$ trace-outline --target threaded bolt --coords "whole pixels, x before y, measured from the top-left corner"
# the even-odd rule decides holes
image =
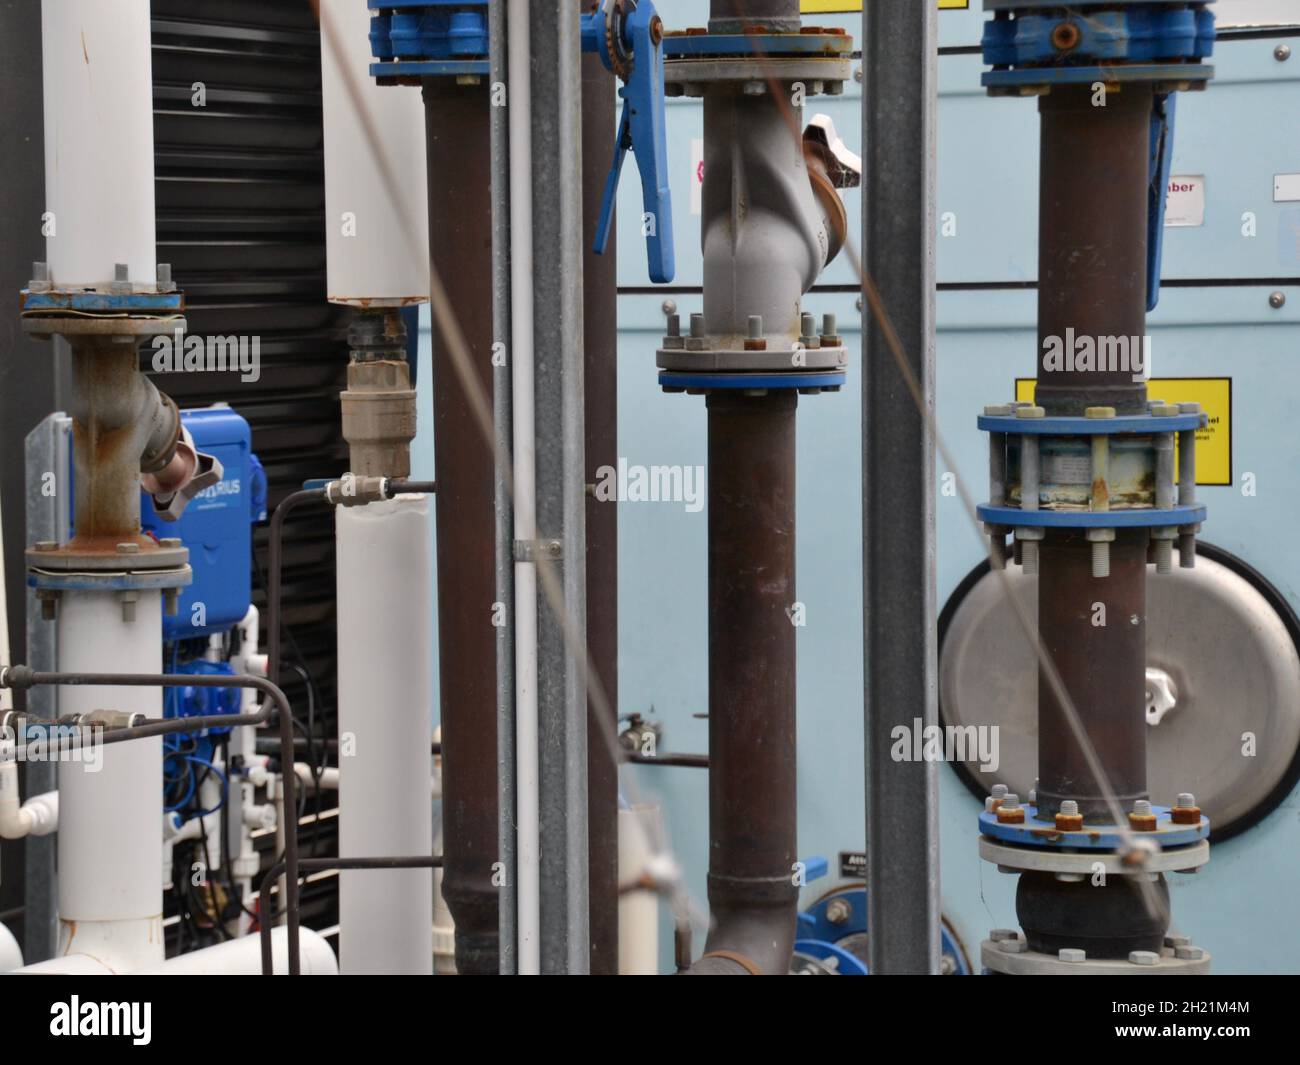
[[[671,313],[667,315],[667,335],[673,337],[680,337],[680,315],[676,313]]]
[[[761,315],[749,315],[747,321],[748,334],[748,339],[757,340],[763,338],[763,320]]]
[[[1183,807],[1191,807],[1196,805],[1194,793],[1178,793],[1176,801],[1176,805]]]
[[[822,334],[825,336],[836,336],[837,323],[835,314],[831,313],[824,313],[822,320]]]
[[[705,335],[705,323],[703,314],[697,312],[690,315],[690,336],[697,338],[703,338]]]
[[[1063,800],[1060,805],[1060,812],[1068,816],[1076,816],[1080,813],[1077,801],[1073,800]]]
[[[815,318],[813,314],[806,312],[801,314],[801,336],[804,338],[810,338],[816,336],[815,329]]]
[[[1133,813],[1140,817],[1146,817],[1151,815],[1152,811],[1151,803],[1147,800],[1135,800],[1133,807]]]
[[[1037,540],[1021,540],[1019,544],[1021,551],[1021,562],[1022,570],[1025,575],[1036,575],[1039,570],[1039,545]]]
[[[1110,545],[1108,541],[1094,540],[1091,544],[1091,567],[1092,577],[1096,579],[1108,578],[1110,574]]]
[[[995,798],[1005,798],[1009,792],[1008,786],[1003,784],[994,784],[991,790],[991,795]]]
[[[1168,574],[1172,572],[1172,556],[1173,540],[1166,538],[1162,538],[1154,541],[1155,566],[1157,574]]]

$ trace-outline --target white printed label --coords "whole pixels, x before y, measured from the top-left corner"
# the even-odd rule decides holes
[[[1204,225],[1205,201],[1205,179],[1203,175],[1173,175],[1169,180],[1167,187],[1165,217],[1164,226],[1169,227],[1192,227]]]
[[[1274,176],[1274,202],[1289,202],[1300,201],[1300,173],[1291,173],[1289,174],[1278,174]]]

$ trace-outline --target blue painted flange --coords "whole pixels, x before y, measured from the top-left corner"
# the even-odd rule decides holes
[[[182,292],[162,293],[113,293],[88,290],[52,290],[45,292],[33,292],[24,288],[20,294],[22,312],[57,315],[62,312],[125,314],[174,314],[183,311],[184,299]]]
[[[853,38],[846,33],[726,34],[669,33],[663,39],[665,61],[721,56],[732,57],[759,57],[777,58],[791,56],[834,59],[847,58],[853,53]]]
[[[1173,432],[1205,428],[1208,424],[1208,415],[1198,411],[1159,418],[1148,414],[1097,418],[1058,416],[1038,418],[1019,418],[1014,416],[980,415],[977,419],[977,427],[984,431],[1005,433],[1011,435],[1035,435],[1084,436]]]
[[[985,524],[1008,527],[1076,528],[1149,528],[1172,527],[1201,524],[1206,520],[1207,508],[1202,504],[1180,506],[1164,509],[1158,508],[1100,511],[1037,510],[1032,512],[1015,507],[997,507],[986,503],[977,505],[977,515]]]
[[[845,383],[847,375],[843,371],[802,373],[752,373],[734,372],[712,373],[692,373],[663,371],[659,374],[658,381],[663,388],[674,390],[699,389],[707,390],[790,389],[837,389]]]
[[[1025,822],[1018,824],[999,823],[995,812],[981,811],[979,815],[979,829],[982,834],[1010,843],[1040,847],[1114,851],[1124,844],[1126,831],[1113,824],[1087,825],[1080,831],[1063,832],[1056,829],[1054,822],[1037,820],[1037,806],[1025,804]],[[1163,847],[1188,845],[1209,837],[1210,821],[1203,815],[1197,825],[1176,824],[1171,820],[1170,807],[1152,804],[1152,811],[1157,817],[1156,831],[1135,833],[1138,837],[1152,839]]]
[[[835,956],[838,960],[838,975],[867,975],[867,966],[856,956],[839,945],[852,936],[866,934],[868,930],[866,887],[854,887],[824,896],[798,915],[796,951],[821,960]],[[962,952],[945,923],[941,925],[941,949],[943,954],[952,960],[952,975],[970,975]],[[834,900],[842,900],[850,909],[846,920],[836,923],[828,919],[828,906]]]
[[[94,592],[180,589],[189,586],[193,579],[192,568],[187,565],[182,568],[131,571],[71,572],[36,570],[28,570],[27,583],[31,588],[62,591],[87,591]]]
[[[381,61],[370,65],[370,74],[386,84],[397,78],[441,77],[463,75],[486,75],[489,71],[488,0],[370,0],[368,6],[373,12],[369,34],[372,55]]]

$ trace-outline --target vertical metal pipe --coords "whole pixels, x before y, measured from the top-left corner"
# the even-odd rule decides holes
[[[531,4],[531,167],[533,202],[535,404],[538,536],[561,544],[562,561],[538,560],[539,581],[544,591],[538,611],[539,818],[542,846],[540,856],[540,960],[542,973],[586,973],[590,968],[587,818],[574,812],[587,810],[587,755],[584,405],[581,90],[579,26],[570,0],[547,0]],[[556,613],[555,590],[561,592],[563,615]]]
[[[1112,370],[1051,368],[1049,346],[1076,336],[1128,338],[1141,342],[1146,316],[1146,229],[1152,89],[1139,83],[1127,83],[1121,92],[1107,94],[1105,106],[1094,106],[1092,88],[1058,88],[1040,99],[1039,283],[1038,294],[1039,372],[1034,401],[1050,415],[1082,415],[1086,406],[1111,406],[1121,415],[1145,412],[1146,382],[1126,368]]]
[[[1128,368],[1074,369],[1049,361],[1049,349],[1056,343],[1070,351],[1072,337],[1126,337],[1139,344],[1145,331],[1148,156],[1152,89],[1132,82],[1096,107],[1090,89],[1057,89],[1040,100],[1041,150],[1039,224],[1039,365],[1035,401],[1050,414],[1081,416],[1089,406],[1110,406],[1120,415],[1146,411],[1146,383]],[[1110,577],[1092,576],[1091,549],[1080,532],[1049,532],[1040,549],[1039,632],[1106,770],[1121,807],[1146,796],[1146,727],[1144,714],[1145,600],[1147,532],[1118,530],[1110,551]],[[1077,801],[1086,821],[1111,820],[1099,783],[1085,764],[1051,684],[1039,673],[1039,806],[1051,816],[1064,798]],[[1092,603],[1104,602],[1109,622],[1103,626],[1091,624]]]
[[[498,852],[504,875],[499,890],[499,970],[504,976],[517,973],[517,914],[515,814],[514,631],[512,623],[496,627],[498,818]],[[514,598],[513,507],[508,468],[501,460],[511,452],[512,416],[511,368],[508,360],[493,360],[493,422],[497,464],[494,471],[495,533],[494,577],[497,603],[503,604],[511,617]],[[509,140],[506,108],[492,107],[490,117],[492,252],[492,330],[494,341],[509,347],[511,324],[509,193]],[[508,83],[505,5],[489,5],[491,84],[496,85]]]
[[[496,631],[481,612],[497,599],[494,558],[484,547],[495,538],[494,456],[474,418],[448,346],[436,329],[432,339],[435,456],[437,467],[436,522],[443,769],[444,863],[443,895],[456,923],[456,969],[465,975],[498,973],[498,893],[492,867],[498,859],[498,811]],[[457,315],[482,389],[492,388],[493,292],[487,240],[493,222],[488,182],[482,178],[489,155],[489,85],[453,85],[446,79],[429,79],[424,88],[429,174],[429,233],[431,257]]]
[[[939,961],[937,774],[933,763],[895,762],[890,755],[893,729],[937,724],[934,504],[934,442],[886,342],[879,322],[864,320],[862,365],[864,542],[863,568],[867,866],[871,973],[937,973]],[[863,43],[864,242],[867,273],[874,281],[929,411],[934,403],[934,274],[937,28],[936,5],[908,0],[877,0],[864,6]]]
[[[709,801],[710,853],[708,895],[715,928],[706,945],[705,961],[721,952],[744,957],[761,974],[782,974],[788,970],[795,930],[797,894],[791,874],[796,857],[796,632],[788,612],[795,601],[795,444],[797,393],[785,389],[758,397],[722,391],[708,396],[709,644]]]
[[[589,873],[591,973],[612,976],[618,972],[618,768],[608,739],[617,732],[618,598],[617,505],[590,497],[586,501],[587,585],[587,625],[590,662],[610,702],[610,721],[600,722],[595,705],[590,708],[587,726]],[[615,122],[615,100],[609,75],[596,54],[582,56],[582,134],[583,290],[586,482],[595,484],[599,467],[617,465],[617,312],[616,239],[612,232],[604,256],[591,252],[605,184]],[[576,0],[578,12],[589,6],[588,0]]]
[[[711,0],[710,7],[709,30],[713,33],[728,33],[741,32],[759,26],[765,27],[767,32],[797,32],[800,26],[800,0]]]

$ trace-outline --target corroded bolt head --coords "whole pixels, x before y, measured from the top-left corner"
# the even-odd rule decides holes
[[[830,923],[838,925],[847,923],[852,914],[851,904],[843,898],[835,898],[828,902],[826,910],[826,918]]]
[[[124,542],[116,544],[116,552],[119,554],[138,554],[140,550],[140,543],[132,542]]]

